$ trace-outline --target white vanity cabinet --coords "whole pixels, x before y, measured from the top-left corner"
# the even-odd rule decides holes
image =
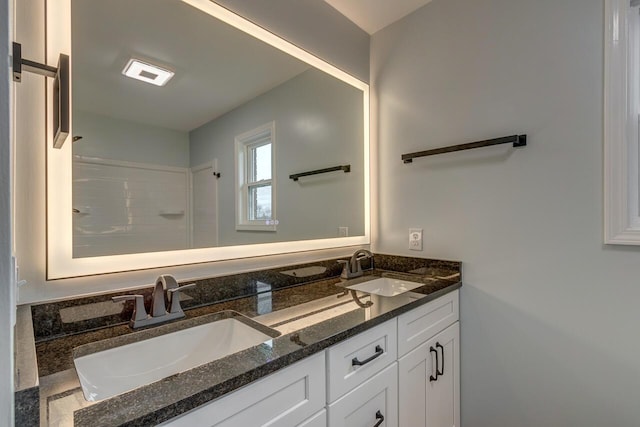
[[[327,427],[327,412],[325,408],[319,412],[297,426],[298,427]]]
[[[399,427],[460,427],[459,384],[459,356],[458,290],[407,313],[399,317],[399,346],[406,353],[399,358]],[[423,319],[431,319],[426,323]],[[435,329],[432,325],[439,325]]]
[[[389,365],[397,360],[397,321],[395,318],[359,334],[327,349],[327,402],[332,403],[348,392],[369,379]]]
[[[399,426],[404,427],[459,427],[459,323],[458,321],[399,360]]]
[[[327,379],[328,425],[332,427],[397,427],[398,411],[397,340],[397,320],[395,318],[331,347],[327,351]]]
[[[256,426],[295,427],[459,427],[459,318],[458,291],[456,290],[363,332],[210,403],[206,404],[164,424],[173,427],[190,426],[243,427]]]
[[[363,383],[347,394],[328,406],[328,413],[329,427],[398,427],[398,387],[397,362],[393,362],[390,366]]]
[[[301,425],[311,427],[325,426],[322,422],[327,415],[321,412],[326,405],[325,353],[322,352],[309,357],[275,373],[261,379],[217,400],[199,407],[167,422],[162,426],[180,427],[209,426],[214,427],[284,426],[293,427]]]

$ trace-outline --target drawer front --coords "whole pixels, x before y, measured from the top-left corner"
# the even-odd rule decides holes
[[[435,335],[459,319],[459,291],[456,290],[406,313],[398,317],[398,356],[400,357],[422,344]]]
[[[324,409],[318,413],[305,421],[298,425],[298,427],[327,427],[327,413],[326,409]]]
[[[327,401],[330,403],[336,400],[380,371],[397,359],[397,321],[393,319],[334,346],[327,349],[327,370],[328,388]]]
[[[378,425],[384,427],[397,427],[398,423],[398,390],[397,363],[394,363],[329,406],[329,426],[334,427],[372,427]]]
[[[270,375],[213,402],[206,404],[168,422],[162,425],[176,427],[208,426],[225,427],[268,426],[297,426],[325,407],[325,358],[323,352],[312,356],[282,370]]]

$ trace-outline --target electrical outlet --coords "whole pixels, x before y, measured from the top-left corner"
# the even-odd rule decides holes
[[[347,227],[339,227],[338,230],[338,236],[341,237],[348,237],[349,233],[348,230],[350,229]]]
[[[423,229],[413,228],[409,228],[409,250],[422,251],[423,249]]]

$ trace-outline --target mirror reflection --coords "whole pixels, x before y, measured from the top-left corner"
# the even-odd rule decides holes
[[[72,0],[73,240],[74,258],[364,235],[364,129],[363,92],[178,0]],[[289,175],[338,167],[343,169],[291,179]]]

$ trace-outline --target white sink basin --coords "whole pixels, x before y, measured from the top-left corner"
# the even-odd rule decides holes
[[[370,294],[388,297],[392,297],[412,290],[425,285],[424,283],[420,283],[386,277],[384,277],[345,287],[348,289],[364,292]]]
[[[154,382],[174,374],[182,372],[270,340],[273,338],[234,318],[226,318],[163,335],[75,358],[74,362],[86,401],[97,401],[117,395]]]

